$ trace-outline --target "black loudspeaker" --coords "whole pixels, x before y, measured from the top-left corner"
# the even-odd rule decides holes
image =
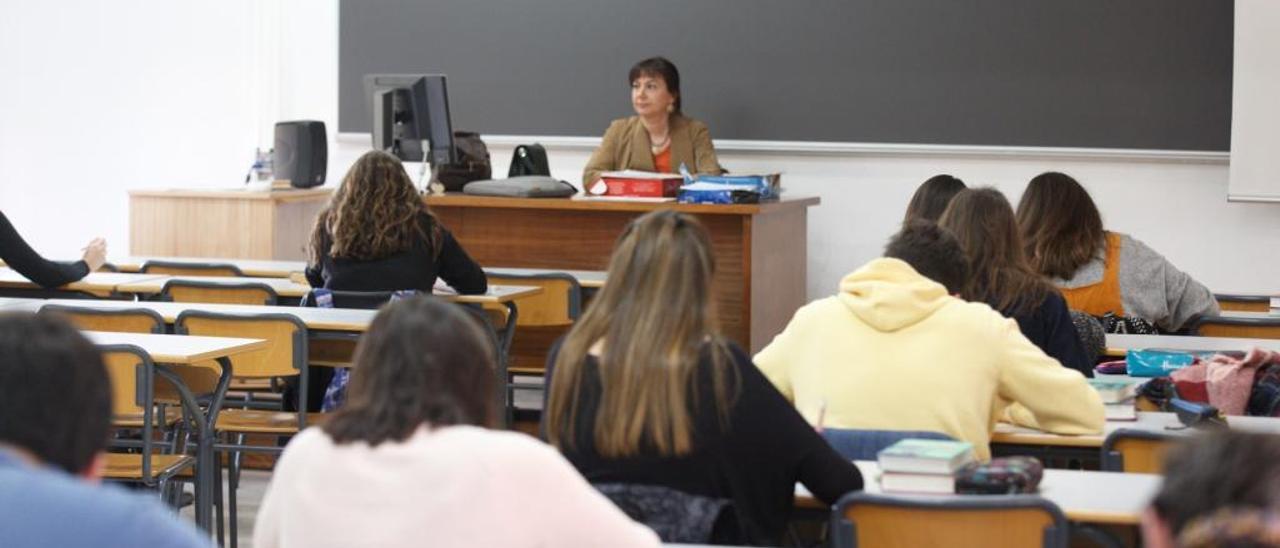
[[[325,182],[327,163],[327,140],[324,122],[303,120],[279,122],[274,126],[274,150],[273,159],[274,177],[278,180],[289,180],[291,185],[296,188],[308,188],[321,185]]]

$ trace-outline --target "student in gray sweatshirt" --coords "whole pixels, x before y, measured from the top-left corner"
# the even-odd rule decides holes
[[[1098,209],[1087,192],[1075,179],[1063,173],[1049,172],[1038,175],[1031,180],[1017,208],[1017,219],[1032,266],[1059,286],[1070,308],[1098,316],[1108,313],[1141,318],[1166,331],[1176,331],[1187,326],[1197,316],[1218,314],[1219,307],[1211,292],[1145,244],[1129,235],[1104,230]]]

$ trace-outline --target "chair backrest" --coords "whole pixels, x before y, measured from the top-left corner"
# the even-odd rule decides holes
[[[833,546],[840,548],[873,547],[903,548],[929,546],[1000,548],[1022,548],[1035,546],[1066,548],[1069,536],[1068,522],[1062,511],[1054,503],[1034,495],[1006,495],[998,496],[976,495],[939,498],[901,497],[855,492],[843,496],[833,509],[831,537]]]
[[[505,274],[500,275],[488,274],[487,278],[490,285],[508,285],[537,286],[542,288],[542,294],[519,298],[519,313],[516,322],[518,326],[565,326],[573,324],[581,313],[582,289],[577,278],[565,273],[551,272],[525,275]]]
[[[243,277],[244,275],[240,268],[233,264],[150,260],[145,262],[140,268],[141,273],[170,275],[175,276],[208,276]]]
[[[162,334],[166,332],[164,319],[160,314],[152,310],[143,308],[125,309],[104,309],[51,304],[40,307],[39,314],[57,314],[69,320],[80,330],[96,331]]]
[[[261,339],[267,341],[267,348],[235,355],[230,358],[233,378],[259,378],[298,377],[299,393],[299,409],[306,410],[308,341],[308,333],[305,324],[295,316],[284,313],[252,314],[227,314],[188,309],[179,314],[174,323],[174,333],[189,335]],[[305,417],[305,413],[299,413],[300,426]]]
[[[1268,312],[1270,309],[1270,295],[1264,295],[1214,294],[1221,310],[1229,311]]]
[[[155,367],[149,355],[142,349],[133,345],[109,345],[100,347],[111,387],[113,418],[130,417],[141,418],[141,432],[142,478],[151,478],[151,457],[154,452],[153,447],[154,438],[152,431],[154,423],[155,383]]]
[[[1103,471],[1158,474],[1162,472],[1164,454],[1180,436],[1146,430],[1128,429],[1119,429],[1109,434],[1104,440],[1101,450],[1101,467]]]
[[[333,308],[365,309],[372,310],[378,309],[389,301],[394,295],[396,291],[353,291],[327,290],[333,298]],[[317,307],[314,288],[301,299],[300,306],[307,307]]]
[[[1200,317],[1195,325],[1194,332],[1200,336],[1213,337],[1280,339],[1280,317],[1251,317],[1247,318],[1212,316]]]
[[[204,281],[174,279],[166,282],[161,291],[161,299],[173,302],[223,304],[273,305],[277,303],[277,295],[272,287],[261,283],[223,283]]]
[[[827,428],[823,430],[823,435],[827,442],[844,458],[852,460],[876,460],[879,452],[899,441],[905,439],[953,440],[955,439],[945,434],[929,431],[871,430],[855,429],[839,429]]]

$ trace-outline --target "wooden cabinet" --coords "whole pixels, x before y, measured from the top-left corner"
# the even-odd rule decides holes
[[[328,201],[332,188],[264,191],[216,190],[135,190],[130,192],[130,254],[136,256],[202,257],[277,260],[305,260],[305,248],[315,217]]]

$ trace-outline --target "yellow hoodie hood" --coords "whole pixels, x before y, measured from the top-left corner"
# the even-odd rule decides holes
[[[878,258],[841,279],[838,299],[866,324],[882,332],[893,332],[911,326],[928,317],[955,298],[949,295],[945,287],[919,274],[907,262],[892,258]]]

